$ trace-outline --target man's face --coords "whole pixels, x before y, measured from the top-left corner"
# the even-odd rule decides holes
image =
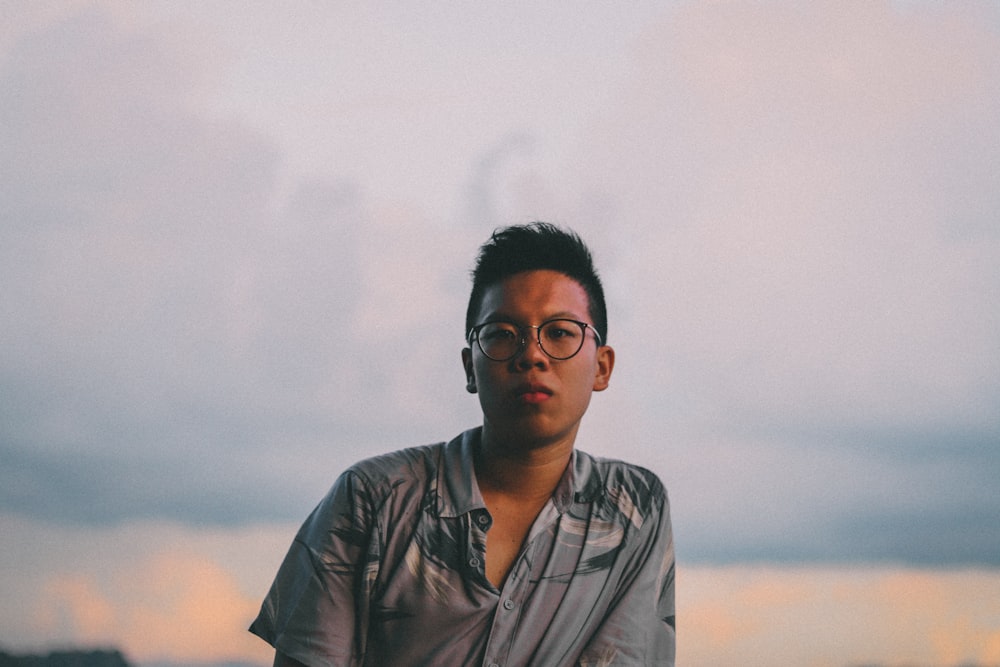
[[[463,351],[463,362],[471,391],[477,391],[484,416],[484,431],[487,437],[513,446],[531,448],[562,442],[572,444],[592,393],[606,388],[613,368],[614,352],[610,347],[596,345],[593,329],[587,328],[581,350],[569,359],[555,360],[546,355],[538,346],[536,329],[527,329],[528,343],[520,353],[506,361],[495,361],[486,357],[475,342]],[[485,290],[475,323],[505,320],[521,326],[538,325],[555,318],[564,318],[590,323],[588,295],[580,284],[564,274],[549,270],[535,270],[516,274]]]

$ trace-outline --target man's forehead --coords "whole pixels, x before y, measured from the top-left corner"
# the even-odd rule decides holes
[[[530,310],[532,315],[541,310],[546,317],[563,316],[577,318],[587,316],[589,309],[589,299],[585,289],[577,280],[563,273],[551,270],[534,270],[514,274],[485,288],[479,307],[479,317],[505,315],[514,316]]]

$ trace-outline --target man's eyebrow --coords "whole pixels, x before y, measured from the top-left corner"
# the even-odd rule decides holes
[[[519,324],[524,324],[521,319],[513,316],[503,311],[492,311],[485,313],[481,321],[482,323],[504,321]],[[586,320],[576,313],[569,311],[559,311],[547,315],[537,324],[556,319],[568,319],[576,321],[584,321]]]

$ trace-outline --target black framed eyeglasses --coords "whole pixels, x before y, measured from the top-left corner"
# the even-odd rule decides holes
[[[602,345],[600,336],[594,327],[587,323],[570,319],[559,318],[546,321],[539,325],[520,325],[507,321],[495,321],[478,324],[471,329],[467,337],[470,347],[474,339],[485,356],[494,361],[508,361],[522,352],[528,341],[528,329],[536,329],[536,339],[540,348],[546,355],[555,360],[566,360],[576,355],[582,348],[588,328],[592,331],[598,346]]]

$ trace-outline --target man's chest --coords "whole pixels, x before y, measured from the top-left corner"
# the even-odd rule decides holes
[[[532,654],[534,647],[563,644],[546,635],[557,631],[585,635],[585,630],[599,619],[613,592],[615,553],[623,547],[623,532],[580,511],[560,515],[553,510],[541,513],[536,523],[505,533],[484,509],[445,520],[427,516],[406,531],[397,530],[382,556],[370,609],[369,655],[406,655],[415,650],[414,664],[478,664],[484,655]],[[510,559],[499,587],[490,582],[490,557]],[[499,557],[491,540],[498,535],[520,542]]]

